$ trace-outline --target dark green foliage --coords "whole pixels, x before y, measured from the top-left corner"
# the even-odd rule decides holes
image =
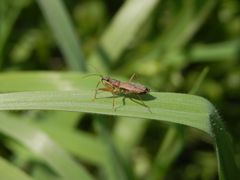
[[[240,125],[239,121],[240,113],[240,0],[128,0],[124,1],[108,0],[0,0],[0,110],[25,110],[12,112],[0,111],[0,157],[0,177],[6,179],[157,179],[220,179],[239,179],[238,169],[236,165],[240,166]],[[94,76],[83,78],[82,74],[99,73],[127,80],[134,72],[138,76],[134,80],[151,88],[153,99],[144,101],[157,113],[150,114],[143,106],[128,99],[123,105],[122,98],[117,98],[117,106],[121,106],[115,113],[112,109],[112,98],[103,98],[92,102],[91,100],[98,78]],[[177,124],[165,124],[150,119],[161,120],[183,124],[195,128],[190,128]],[[199,97],[175,93],[188,93],[202,96],[210,101]],[[41,110],[60,110],[75,111],[77,112],[54,111],[41,111]],[[95,113],[106,114],[100,117]],[[32,72],[22,72],[28,70]],[[212,104],[217,108],[217,112]]]

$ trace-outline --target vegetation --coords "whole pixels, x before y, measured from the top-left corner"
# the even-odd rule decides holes
[[[0,5],[0,111],[0,179],[18,180],[41,179],[72,179],[147,179],[151,180],[166,179],[224,179],[229,180],[240,179],[240,134],[239,127],[240,69],[239,62],[240,38],[240,2],[236,0],[129,0],[123,1],[105,0],[73,0],[69,1],[57,0],[1,0]],[[95,88],[101,77],[95,76],[87,76],[94,73],[109,76],[125,81],[134,73],[138,76],[133,80],[145,85],[151,89],[150,93],[140,97],[152,112],[136,97],[121,95],[116,98],[116,110],[113,109],[111,92],[98,92],[98,98],[93,101]]]

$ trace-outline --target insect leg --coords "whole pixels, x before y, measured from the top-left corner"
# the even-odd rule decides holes
[[[116,111],[115,105],[115,101],[116,95],[120,93],[120,89],[118,88],[113,88],[112,92],[113,98],[113,103],[112,103],[114,111]]]
[[[115,111],[116,111],[115,106],[115,95],[113,93],[113,96],[112,107],[114,110]]]
[[[152,111],[151,111],[149,106],[145,104],[140,95],[136,94],[138,98],[145,107],[147,107],[149,112],[152,113]]]
[[[111,92],[113,96],[112,95],[113,100],[112,105],[114,110],[115,98],[115,96],[114,89],[109,87],[104,87],[106,88],[98,88],[97,90],[105,91],[110,92]]]
[[[133,73],[133,74],[129,80],[128,82],[131,82],[135,76],[135,73]]]
[[[97,93],[99,89],[98,90],[99,83],[100,85],[101,79],[97,84],[95,90],[95,92],[93,100],[93,102],[96,98]]]

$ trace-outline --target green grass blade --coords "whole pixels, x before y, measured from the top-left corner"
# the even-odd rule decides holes
[[[74,89],[79,88],[79,91],[67,91],[61,92],[57,91],[8,93],[4,94],[0,94],[0,110],[35,109],[58,110],[86,112],[110,115],[114,115],[134,117],[160,120],[182,124],[200,129],[212,135],[216,140],[216,146],[222,173],[226,179],[231,179],[230,176],[236,176],[238,177],[236,164],[233,160],[233,154],[231,150],[231,145],[225,142],[229,140],[225,137],[226,133],[221,124],[221,120],[217,120],[212,117],[216,116],[215,108],[205,99],[197,96],[173,93],[158,93],[154,92],[147,96],[143,97],[146,103],[150,108],[152,112],[151,114],[147,109],[147,108],[127,98],[124,106],[121,97],[116,99],[117,112],[113,110],[111,94],[107,93],[101,93],[96,101],[92,101],[93,96],[97,79],[92,78],[90,79],[85,78],[84,80],[76,73],[60,74],[62,73],[54,73],[58,79],[53,89],[59,88],[63,85],[70,84]],[[42,83],[41,89],[47,88],[46,84],[50,83],[49,74],[48,73],[39,79],[47,81]],[[5,85],[9,86],[4,90],[15,91],[14,87],[10,85],[13,82],[9,81]],[[24,84],[25,87],[20,88],[23,90],[24,88],[29,89],[29,84]],[[30,73],[35,81],[37,81],[37,79],[33,73]],[[17,82],[18,77],[14,76],[12,79]],[[215,129],[217,123],[222,127]],[[227,163],[231,168],[224,168]],[[19,84],[24,78],[19,76],[20,79]],[[10,79],[8,75],[6,79]]]
[[[168,48],[170,50],[174,47],[183,47],[192,37],[197,31],[203,23],[208,16],[207,16],[213,9],[216,4],[217,0],[204,0],[199,6],[199,2],[196,0],[190,1],[186,0],[184,1],[183,2],[183,6],[181,10],[177,16],[176,17],[175,24],[171,27],[166,29],[161,38],[159,42],[160,45],[164,45],[164,48]]]
[[[79,122],[79,118],[80,120],[83,116],[83,113],[74,112],[58,111],[38,112],[34,113],[33,112],[33,116],[30,116],[29,119],[32,123],[36,125],[41,127],[52,128],[63,128],[66,130],[72,131],[71,130],[76,128]],[[39,113],[41,117],[41,118],[45,120],[43,121],[38,122],[39,118]],[[56,126],[56,121],[58,122],[58,126]],[[67,118],[67,122],[66,120]]]
[[[108,157],[108,166],[106,166],[106,168],[109,179],[121,180],[130,179],[134,179],[132,170],[120,153],[116,147],[114,142],[113,142],[110,134],[107,130],[105,120],[106,118],[107,117],[102,115],[95,118],[95,128],[98,133],[99,134],[102,141],[106,146]]]
[[[9,136],[21,143],[39,157],[43,160],[61,176],[67,179],[92,179],[88,173],[78,164],[74,162],[68,154],[64,151],[56,144],[52,141],[50,139],[46,134],[30,125],[26,123],[20,121],[16,118],[10,118],[2,113],[0,113],[0,131],[8,136]]]
[[[200,87],[200,86],[205,78],[209,70],[208,66],[207,68],[206,66],[202,71],[199,76],[196,80],[194,85],[190,91],[188,92],[191,94],[196,94]]]
[[[0,157],[0,173],[1,179],[12,180],[20,180],[18,179],[25,180],[31,180],[32,178],[20,170],[15,167],[11,164],[7,162],[7,161]]]
[[[239,53],[240,39],[236,40],[224,42],[219,43],[211,44],[194,45],[191,49],[189,53],[189,58],[192,59],[192,62],[198,62],[213,61],[217,61],[228,60],[226,61],[237,59],[239,55]]]
[[[27,72],[23,73],[19,72],[15,72],[13,73],[1,73],[0,76],[0,84],[1,82],[0,90],[1,92],[18,91],[24,91],[55,90],[70,90],[85,89],[91,87],[93,87],[95,82],[89,81],[89,79],[87,78],[82,78],[82,74],[75,72],[67,72],[63,73],[51,72]]]
[[[103,62],[107,60],[112,63],[116,61],[122,53],[129,45],[133,41],[136,36],[136,34],[143,25],[146,20],[157,4],[160,0],[132,0],[124,2],[125,3],[114,18],[104,34],[100,40],[99,51],[94,54],[90,57],[90,63],[95,65],[100,59]],[[108,63],[102,63],[106,65]]]
[[[107,158],[106,149],[103,143],[97,138],[90,134],[89,134],[82,132],[74,132],[63,128],[53,127],[44,126],[44,127],[41,126],[42,129],[49,134],[49,136],[53,139],[60,145],[73,154],[81,159],[85,160],[87,162],[93,163],[98,165],[102,165],[105,164]],[[62,133],[64,130],[64,134]],[[68,140],[71,139],[71,141]]]
[[[212,106],[210,117],[211,128],[212,132],[212,136],[215,141],[216,150],[217,154],[218,162],[219,166],[218,166],[220,174],[220,179],[232,180],[233,179],[240,179],[240,171],[238,167],[236,166],[235,161],[233,154],[232,144],[231,143],[230,136],[225,129],[224,125],[221,118],[215,108]]]
[[[151,101],[145,102],[151,109],[152,113],[151,114],[147,108],[129,99],[126,99],[126,105],[123,106],[122,97],[116,98],[115,104],[116,103],[118,110],[114,112],[112,105],[112,99],[110,93],[102,93],[100,98],[92,102],[94,91],[81,90],[83,91],[55,91],[33,92],[24,92],[0,94],[0,110],[22,109],[34,109],[57,110],[75,111],[114,115],[119,115],[133,117],[145,118],[161,120],[192,126],[207,132],[210,132],[210,127],[208,121],[209,116],[208,105],[208,101],[200,97],[186,94],[168,93],[151,93],[151,97],[157,98]],[[150,96],[143,96],[142,99],[148,99]]]
[[[120,117],[115,124],[114,129],[113,136],[116,143],[121,152],[124,156],[128,157],[129,153],[131,152],[132,148],[138,144],[139,144],[143,137],[149,121],[148,119],[135,118],[121,117]],[[124,134],[123,132],[124,130]]]
[[[150,173],[150,178],[148,178],[152,180],[159,179],[164,179],[166,174],[170,167],[183,150],[184,144],[184,132],[185,128],[182,126],[176,125],[169,128],[166,134],[159,150],[156,156],[156,158],[152,168],[152,173]],[[192,94],[196,94],[199,89],[208,72],[208,68],[204,68],[196,80],[194,85],[192,89],[191,89],[189,93]]]
[[[10,1],[6,0],[2,0],[0,3],[0,67],[1,67],[3,59],[2,55],[4,47],[12,31],[14,24],[16,21],[23,8],[29,5],[31,1],[29,0],[14,0]]]
[[[85,65],[83,53],[79,42],[68,14],[63,4],[62,0],[37,0],[38,3],[49,25],[53,32],[55,37],[68,65],[72,70],[79,70],[84,71],[85,69]]]
[[[183,132],[184,128],[181,126],[173,126],[169,128],[166,134],[159,150],[155,158],[153,166],[151,169],[149,180],[165,179],[165,176],[171,165],[182,150],[184,146],[184,141],[183,137],[184,133]]]
[[[73,112],[55,111],[49,112],[43,112],[40,117],[44,119],[44,121],[39,121],[39,116],[20,116],[13,115],[12,113],[8,113],[0,112],[8,119],[16,119],[22,122],[30,122],[34,126],[39,128],[48,134],[48,136],[52,139],[58,144],[72,154],[80,159],[85,161],[85,162],[94,164],[101,167],[108,165],[107,158],[106,148],[104,144],[99,140],[99,138],[89,133],[84,132],[80,131],[73,131],[73,128],[67,127],[66,122],[63,125],[61,124],[63,120],[71,121],[71,116],[75,116],[79,114],[79,112]],[[16,147],[12,145],[9,149],[14,149],[16,154]],[[57,121],[57,126],[55,125]]]
[[[16,116],[10,113],[4,113],[4,116],[11,119],[16,119],[16,118],[20,121],[28,121],[34,126],[39,128],[48,134],[51,139],[62,147],[68,151],[86,162],[95,164],[100,166],[107,163],[104,162],[107,158],[106,149],[104,145],[98,138],[91,134],[80,131],[75,131],[75,127],[70,128],[68,124],[74,116],[78,116],[79,112],[52,111],[53,112],[42,112],[41,117],[45,121],[39,121],[39,114],[35,116],[25,117],[27,116],[20,116],[16,117]],[[57,126],[55,125],[57,121]],[[62,122],[65,121],[65,123]],[[71,141],[68,140],[71,139]]]
[[[182,63],[188,59],[189,59],[186,53],[180,50],[185,46],[186,46],[202,25],[207,18],[209,13],[213,10],[216,4],[217,0],[205,0],[200,3],[196,0],[186,0],[182,1],[180,9],[177,13],[174,22],[169,23],[172,24],[164,30],[160,36],[157,41],[157,45],[148,53],[144,56],[139,59],[140,61],[144,62],[149,59],[161,59],[164,64],[170,64],[175,65],[180,62]]]
[[[30,121],[34,126],[38,127],[48,134],[53,140],[75,156],[84,161],[88,163],[96,164],[102,166],[105,162],[107,158],[106,148],[102,142],[100,142],[99,138],[89,133],[81,131],[76,131],[77,123],[79,123],[79,112],[55,111],[49,112],[42,112],[42,117],[39,119],[37,115],[33,117],[25,117],[27,116],[19,117],[18,115],[18,119]],[[41,118],[45,120],[44,121],[40,121]],[[11,116],[11,113],[6,115]],[[57,121],[57,126],[55,125]],[[71,139],[71,141],[68,140]]]

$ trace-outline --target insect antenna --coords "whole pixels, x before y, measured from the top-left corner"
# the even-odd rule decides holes
[[[93,76],[98,76],[102,78],[103,78],[103,76],[97,68],[91,64],[87,64],[87,66],[93,69],[94,69],[95,72],[98,72],[96,73],[91,73],[83,76],[82,78],[87,78]]]
[[[82,76],[82,78],[87,78],[93,76],[98,76],[102,78],[104,77],[100,74],[94,73],[92,74],[90,74]]]

